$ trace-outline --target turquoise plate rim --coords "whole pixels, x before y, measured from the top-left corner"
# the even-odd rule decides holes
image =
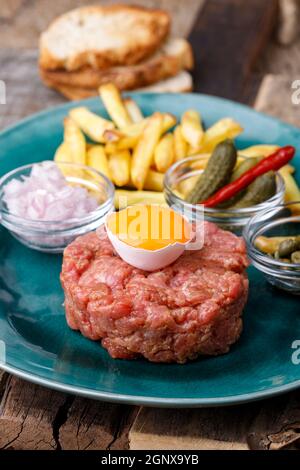
[[[59,105],[53,106],[39,112],[30,115],[22,119],[18,122],[7,127],[0,132],[0,138],[11,132],[21,127],[31,121],[42,116],[54,113],[58,110],[71,108],[75,107],[79,104],[83,106],[89,103],[93,103],[99,98],[95,97],[63,103]],[[259,116],[263,116],[268,119],[294,131],[300,133],[300,129],[293,125],[285,122],[278,118],[268,115],[265,113],[258,111],[247,105],[213,95],[198,93],[169,93],[169,95],[176,96],[187,96],[192,97],[196,95],[201,98],[208,99],[222,103],[233,104],[236,108],[240,108],[246,110],[251,110],[252,114],[255,114]],[[153,92],[149,93],[127,92],[123,96],[133,96],[142,97],[146,95],[155,97],[168,95],[168,93],[157,93]]]
[[[105,392],[95,391],[82,387],[75,387],[71,385],[61,385],[61,383],[45,379],[33,374],[27,373],[17,368],[0,364],[0,369],[36,384],[44,386],[51,389],[84,397],[97,400],[134,405],[152,406],[161,407],[178,408],[182,407],[186,408],[217,407],[242,404],[251,402],[280,395],[300,388],[300,380],[298,380],[282,386],[274,387],[266,391],[249,393],[247,394],[233,395],[228,397],[212,398],[158,398]]]
[[[242,394],[231,395],[226,397],[200,398],[178,398],[152,397],[138,395],[107,392],[67,384],[44,378],[39,375],[26,372],[25,370],[6,364],[0,362],[0,369],[36,384],[40,385],[63,392],[98,400],[128,404],[163,407],[183,407],[187,408],[200,407],[215,407],[240,404],[271,397],[300,388],[300,380],[296,380],[284,385],[274,386],[266,390]],[[63,103],[59,105],[51,107],[27,117],[15,124],[9,126],[0,132],[0,138],[4,137],[13,132],[21,129],[29,123],[37,119],[46,115],[52,115],[63,109],[67,110],[78,105],[84,106],[95,102],[97,97],[87,99]],[[232,105],[238,109],[251,111],[252,115],[263,116],[269,121],[272,121],[285,128],[300,134],[300,129],[279,119],[257,111],[246,105],[216,96],[197,93],[174,93],[171,97],[182,96],[194,97],[196,95],[204,99],[212,100],[216,103]],[[125,95],[132,96],[152,96],[157,97],[158,93],[141,93],[129,92]],[[166,92],[158,95],[166,96]]]

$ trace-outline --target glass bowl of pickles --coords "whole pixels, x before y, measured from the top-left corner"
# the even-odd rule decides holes
[[[252,265],[264,274],[268,282],[275,286],[291,293],[300,295],[300,201],[280,205],[274,209],[261,212],[251,219],[245,228],[244,235],[247,245],[249,257]]]
[[[205,220],[216,223],[219,227],[241,235],[245,226],[251,218],[260,212],[277,206],[284,202],[285,185],[282,176],[276,171],[269,170],[261,174],[246,187],[241,189],[234,195],[219,203],[212,206],[206,206],[204,201],[211,200],[228,186],[234,186],[243,175],[251,173],[262,162],[263,158],[247,158],[238,152],[231,140],[225,140],[216,146],[212,154],[199,154],[176,162],[166,173],[164,183],[164,192],[167,203],[175,210],[183,214],[191,221],[204,216]]]

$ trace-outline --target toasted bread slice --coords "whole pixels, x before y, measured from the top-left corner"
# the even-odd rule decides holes
[[[63,85],[84,88],[96,88],[108,82],[112,82],[121,90],[129,90],[146,86],[175,75],[182,69],[191,70],[193,67],[193,55],[191,45],[184,39],[175,38],[168,40],[153,56],[138,64],[129,66],[115,67],[101,71],[88,66],[78,71],[68,72],[63,70],[51,71],[40,68],[40,72],[41,78],[51,82],[55,85]]]
[[[134,91],[143,92],[167,92],[174,93],[187,92],[192,91],[193,87],[192,77],[191,74],[186,71],[181,71],[175,76],[159,82],[151,86],[142,88]],[[49,87],[50,87],[58,91],[67,98],[71,100],[79,100],[99,95],[97,87],[96,89],[77,87],[73,87],[65,85],[56,85],[52,83],[48,83]]]
[[[192,77],[190,73],[186,71],[181,71],[175,76],[156,83],[150,86],[149,86],[134,90],[137,92],[154,93],[172,93],[189,92],[193,90],[193,81]]]
[[[129,65],[137,63],[157,50],[170,31],[170,16],[164,11],[124,5],[113,5],[111,6],[98,6],[82,7],[71,11],[57,18],[40,37],[40,66],[46,69],[53,70],[63,68],[69,71],[76,70],[89,64],[94,69],[106,68],[117,65]]]

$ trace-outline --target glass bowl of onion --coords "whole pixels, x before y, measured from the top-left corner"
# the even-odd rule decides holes
[[[251,204],[245,207],[238,207],[238,205],[230,207],[223,206],[213,207],[205,207],[200,204],[190,203],[186,201],[187,194],[192,190],[195,183],[206,167],[210,154],[199,154],[178,161],[172,165],[166,173],[164,181],[164,190],[165,198],[169,206],[184,215],[191,221],[204,216],[205,220],[216,223],[219,227],[233,232],[238,235],[241,235],[245,226],[252,217],[261,211],[275,207],[283,202],[285,189],[284,181],[281,175],[277,172],[274,173],[274,186],[272,194],[263,201],[259,203]],[[239,155],[237,163],[237,167],[249,159]]]
[[[106,176],[87,166],[73,163],[56,163],[52,161],[43,161],[45,162],[31,164],[20,167],[4,175],[0,180],[0,210],[1,224],[10,231],[12,235],[27,247],[44,252],[55,253],[62,252],[66,246],[78,236],[83,235],[98,228],[104,221],[108,213],[114,209],[114,186]]]

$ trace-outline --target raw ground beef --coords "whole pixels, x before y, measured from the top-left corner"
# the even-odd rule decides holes
[[[215,355],[226,353],[231,345],[239,338],[242,327],[241,315],[247,299],[248,289],[248,281],[245,270],[248,264],[244,240],[230,233],[220,230],[215,224],[205,222],[205,245],[200,251],[187,251],[173,264],[157,272],[149,273],[137,269],[124,262],[115,252],[106,235],[100,238],[94,232],[78,238],[65,249],[63,262],[61,280],[65,293],[65,303],[67,322],[72,329],[80,330],[83,335],[93,340],[99,340],[113,358],[131,359],[142,356],[151,361],[183,363],[189,359],[194,359],[201,355]]]

